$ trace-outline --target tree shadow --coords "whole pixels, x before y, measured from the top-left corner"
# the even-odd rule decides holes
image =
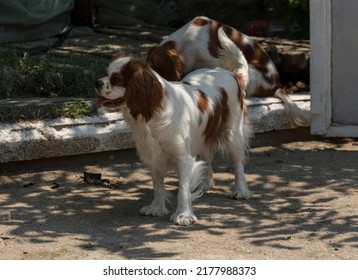
[[[238,232],[242,240],[246,239],[253,244],[293,250],[300,250],[303,246],[291,245],[285,241],[295,237],[301,238],[325,240],[333,248],[341,248],[345,246],[354,249],[358,249],[358,236],[354,233],[358,232],[358,213],[355,208],[357,204],[358,182],[357,164],[355,163],[358,153],[350,151],[340,151],[335,149],[325,150],[291,150],[280,147],[270,151],[252,153],[247,168],[248,177],[254,176],[248,183],[255,194],[252,200],[237,203],[234,210],[237,216],[226,220],[222,223],[222,228],[236,228],[239,223]],[[226,172],[228,167],[219,165],[217,172]],[[230,181],[226,179],[216,183],[220,185],[229,185]],[[215,208],[220,209],[221,202]],[[210,211],[206,214],[210,216]]]
[[[146,217],[139,215],[139,209],[144,205],[149,204],[152,198],[151,178],[148,169],[139,162],[134,150],[130,150],[18,163],[0,164],[0,237],[10,237],[2,243],[26,242],[46,246],[57,244],[64,238],[71,239],[73,251],[92,252],[98,250],[107,254],[109,258],[142,259],[152,259],[183,258],[181,250],[175,248],[175,244],[192,244],[194,250],[200,236],[205,234],[264,248],[282,250],[298,251],[311,242],[323,241],[333,249],[346,248],[354,250],[358,249],[358,214],[356,210],[358,181],[357,168],[354,161],[358,153],[333,148],[328,150],[307,150],[287,148],[283,146],[259,150],[253,149],[246,170],[249,185],[254,194],[252,200],[244,201],[236,201],[229,198],[230,190],[234,179],[229,161],[218,156],[213,164],[215,175],[215,186],[194,203],[194,210],[200,222],[188,227],[180,227],[169,222],[169,215],[164,217]],[[104,178],[124,178],[120,183],[109,186],[94,186],[83,183],[81,177],[85,168],[101,172]],[[175,211],[178,180],[171,173],[166,182],[172,197],[169,207],[171,212]],[[64,259],[63,255],[54,255],[53,258]],[[34,184],[24,188],[29,181]],[[55,181],[60,187],[54,188]],[[227,237],[228,231],[234,234]]]

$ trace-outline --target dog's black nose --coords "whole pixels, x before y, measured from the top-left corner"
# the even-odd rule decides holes
[[[103,86],[104,85],[103,81],[99,80],[98,79],[95,83],[95,88],[97,89]]]

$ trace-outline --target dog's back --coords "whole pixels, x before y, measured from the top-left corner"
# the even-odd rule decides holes
[[[161,42],[159,46],[153,48],[148,52],[147,60],[158,73],[165,78],[171,80],[179,80],[181,76],[199,68],[206,67],[212,68],[221,67],[243,77],[244,83],[245,91],[247,96],[264,97],[274,96],[282,100],[286,109],[289,120],[299,125],[305,125],[309,123],[310,117],[310,113],[301,109],[295,104],[287,93],[281,88],[281,84],[278,72],[273,62],[265,51],[257,42],[233,28],[206,17],[200,17],[195,18]],[[242,59],[240,54],[242,52],[248,66],[248,71],[243,70]],[[247,74],[244,78],[242,73]]]
[[[194,132],[191,147],[191,152],[193,155],[198,154],[205,157],[210,157],[212,153],[218,150],[221,152],[228,152],[228,143],[233,140],[234,135],[240,135],[239,138],[242,145],[241,149],[245,150],[250,136],[250,130],[245,119],[245,108],[243,97],[244,92],[234,74],[221,68],[214,69],[200,69],[189,74],[182,81],[194,89],[193,97],[196,103],[196,109],[198,112],[198,118],[192,123]]]
[[[195,18],[178,30],[174,32],[161,42],[159,47],[173,49],[181,56],[183,62],[181,71],[185,75],[196,69],[207,67],[210,68],[221,67],[232,72],[236,69],[242,69],[232,64],[241,58],[235,58],[235,51],[231,53],[227,52],[223,55],[222,50],[227,44],[222,38],[219,33],[220,27],[226,35],[238,49],[242,51],[249,67],[249,73],[250,81],[246,90],[248,96],[273,96],[275,92],[280,86],[280,80],[274,64],[268,55],[261,46],[249,37],[233,28],[206,17],[201,16]],[[157,63],[153,63],[152,67],[161,75],[166,78],[167,71],[161,71],[161,66]],[[150,53],[147,58],[149,62],[158,59]],[[161,56],[166,57],[162,51]]]

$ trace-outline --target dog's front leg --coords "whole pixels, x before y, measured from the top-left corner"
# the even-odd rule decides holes
[[[191,191],[195,186],[190,185],[194,183],[193,180],[193,172],[195,163],[194,159],[190,156],[185,156],[178,165],[179,179],[179,187],[177,201],[177,208],[175,212],[171,218],[176,224],[181,225],[189,225],[197,221],[197,219],[193,212],[192,207],[192,196]]]
[[[154,192],[154,198],[151,204],[147,206],[142,207],[140,211],[140,214],[150,216],[161,216],[166,215],[170,212],[166,209],[165,203],[168,197],[168,195],[165,189],[164,178],[164,172],[161,171],[155,168],[151,168],[151,172],[152,176]]]

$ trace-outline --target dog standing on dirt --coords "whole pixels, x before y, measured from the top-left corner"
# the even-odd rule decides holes
[[[220,67],[230,71],[238,75],[243,82],[243,86],[247,97],[277,97],[283,101],[289,120],[299,125],[305,125],[309,123],[310,117],[309,112],[301,109],[295,104],[285,90],[281,89],[281,84],[278,72],[273,62],[265,51],[257,42],[233,28],[206,17],[201,16],[195,18],[181,28],[170,35],[158,45],[149,50],[147,56],[147,61],[156,72],[166,79],[172,81],[178,81],[185,75],[198,68],[211,68]],[[247,59],[248,69],[243,69],[242,64],[241,51]]]
[[[236,199],[249,199],[251,195],[246,183],[244,173],[244,165],[248,141],[251,134],[250,128],[245,120],[245,107],[243,96],[242,83],[239,78],[229,71],[220,68],[212,69],[199,69],[186,76],[182,82],[169,82],[156,73],[148,64],[142,61],[127,57],[115,59],[109,64],[107,76],[96,81],[96,90],[101,97],[95,105],[121,109],[125,119],[131,127],[134,141],[139,155],[143,162],[149,166],[153,180],[154,198],[151,204],[140,209],[140,213],[144,215],[159,216],[165,215],[169,212],[166,207],[167,193],[165,189],[164,177],[169,169],[176,170],[179,176],[179,187],[177,199],[177,208],[171,218],[178,225],[188,225],[197,221],[192,208],[192,200],[201,196],[212,183],[212,175],[211,162],[216,151],[227,153],[231,158],[234,166],[235,178],[235,184],[232,197]],[[242,64],[246,65],[246,60],[242,58]]]

